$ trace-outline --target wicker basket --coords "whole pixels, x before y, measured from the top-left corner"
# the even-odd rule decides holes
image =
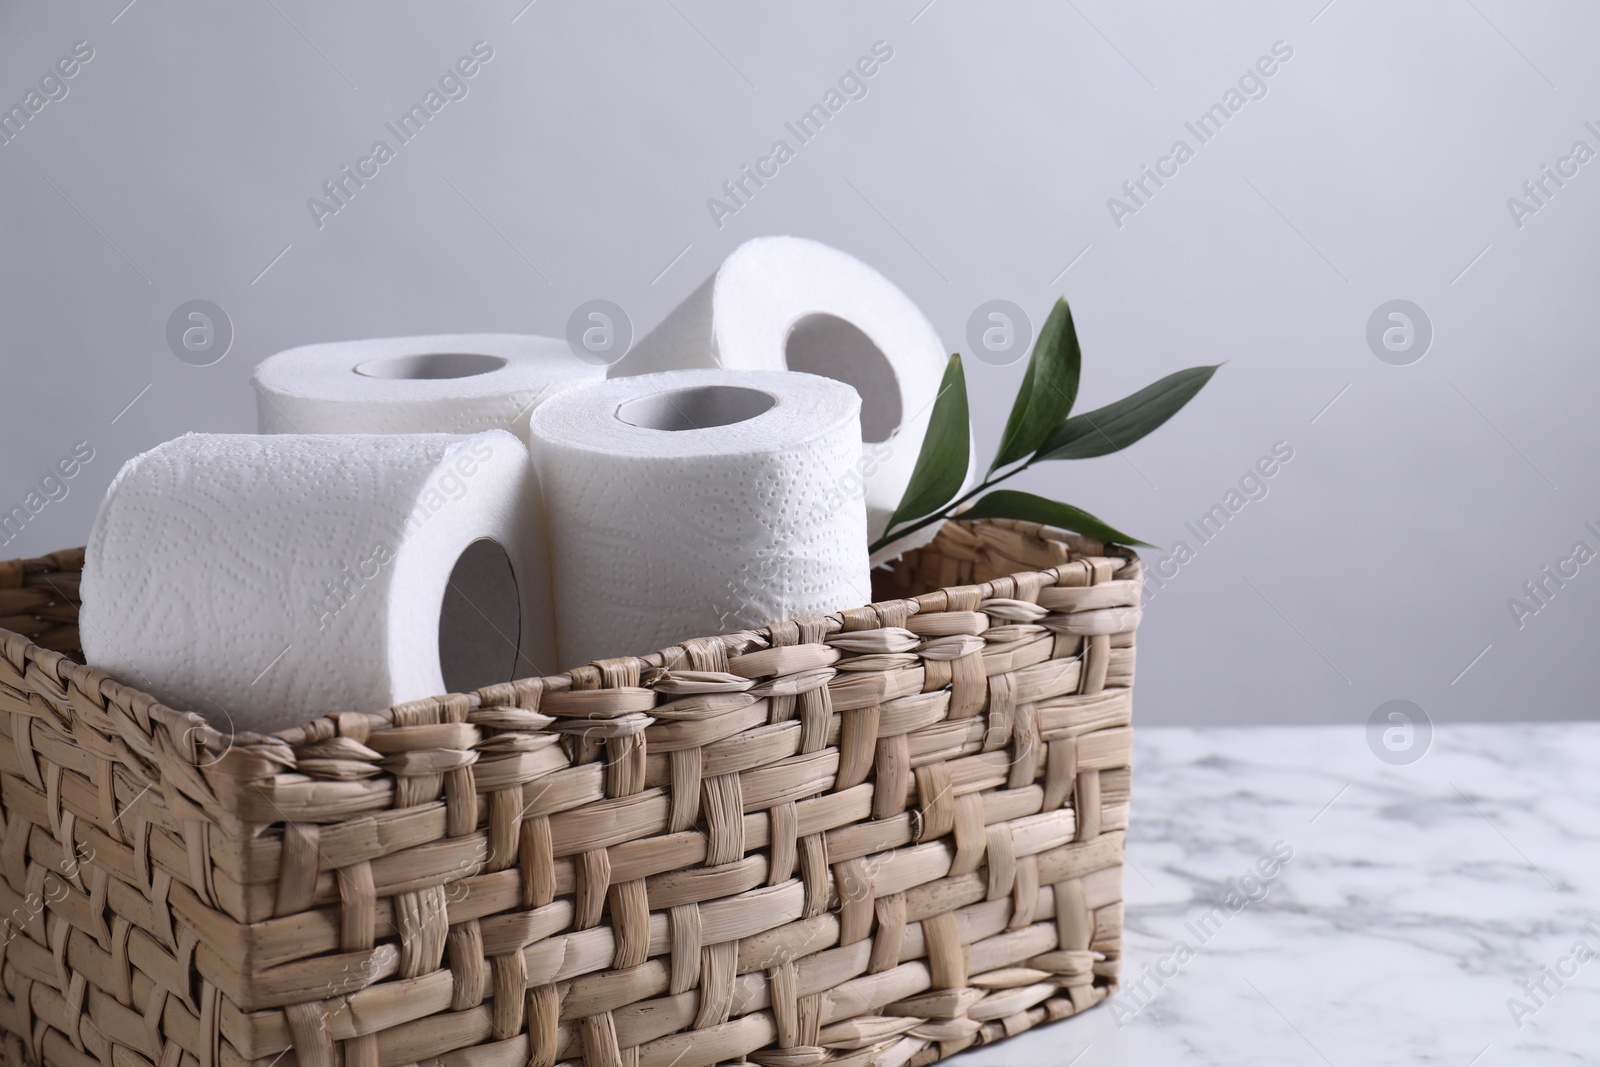
[[[1114,990],[1121,944],[1121,854],[1128,809],[1133,634],[1140,595],[1139,561],[1034,523],[950,523],[936,541],[882,576],[880,604],[687,643],[664,652],[367,713],[336,714],[276,735],[229,737],[73,660],[79,551],[1,565],[0,640],[1,897],[8,929],[0,954],[0,1020],[7,1062],[63,1067],[381,1065],[692,1067],[745,1059],[768,1067],[919,1065],[1090,1007]]]

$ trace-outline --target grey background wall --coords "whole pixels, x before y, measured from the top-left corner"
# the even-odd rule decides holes
[[[1098,406],[1183,365],[1228,362],[1188,412],[1122,456],[1032,470],[1023,487],[1065,498],[1161,546],[1141,640],[1140,716],[1144,722],[1364,721],[1386,699],[1412,699],[1436,721],[1593,716],[1600,563],[1580,564],[1575,543],[1600,551],[1594,351],[1600,175],[1600,76],[1591,60],[1600,14],[1584,3],[1246,3],[1136,7],[1099,1],[989,5],[950,0],[776,6],[707,2],[410,4],[111,2],[0,8],[0,105],[19,104],[80,40],[94,51],[0,150],[0,381],[0,504],[10,510],[80,441],[94,456],[0,551],[10,558],[83,543],[100,496],[123,460],[179,433],[252,431],[251,367],[273,351],[315,340],[469,330],[559,334],[579,302],[606,297],[647,330],[747,237],[793,232],[839,246],[878,266],[923,305],[951,349],[968,350],[967,319],[987,299],[1011,299],[1039,320],[1058,293],[1072,300],[1086,356],[1082,403]],[[452,100],[335,214],[317,220],[306,204],[416,102],[480,40],[493,54]],[[167,345],[168,316],[192,299],[215,301],[233,324],[227,356],[207,367],[181,361]],[[1023,366],[968,361],[980,446],[991,453]],[[785,130],[881,40],[893,55],[807,144]],[[1276,446],[1293,454],[1207,542],[1189,528]],[[718,219],[706,201],[783,138],[795,155],[736,212]],[[1411,348],[1380,359],[1368,339],[1368,318],[1395,298],[1421,307]],[[1222,130],[1203,142],[1184,124],[1236,101]],[[1145,164],[1173,175],[1127,195]],[[1272,77],[1240,80],[1277,48]],[[1180,139],[1193,158],[1162,164]]]

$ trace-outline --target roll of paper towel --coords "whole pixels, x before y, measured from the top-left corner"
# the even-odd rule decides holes
[[[530,470],[526,446],[506,431],[470,435],[186,435],[129,460],[108,489],[85,552],[81,625],[86,661],[176,708],[204,713],[221,730],[271,732],[335,711],[374,711],[398,702],[549,672],[548,591],[543,566],[530,567],[527,541]]]
[[[695,367],[718,367],[731,370],[789,370],[818,374],[851,384],[861,396],[862,447],[854,473],[845,483],[852,495],[865,496],[870,540],[880,537],[905,491],[919,453],[948,356],[936,330],[915,303],[883,275],[851,255],[812,240],[789,236],[755,237],[737,248],[710,277],[609,371],[613,377]],[[936,527],[929,527],[919,540],[931,539]],[[915,547],[916,541],[905,541],[897,550]]]
[[[464,334],[375,339],[310,345],[280,352],[258,364],[253,377],[261,433],[472,433],[505,428],[526,441],[527,417],[545,397],[574,384],[604,377],[604,368],[575,358],[565,341],[546,337],[504,334]]]
[[[569,668],[597,658],[645,654],[687,639],[857,606],[871,600],[864,509],[859,499],[838,499],[835,488],[859,460],[859,397],[844,384],[809,374],[698,370],[620,378],[563,392],[535,410],[530,426],[533,455],[544,489],[562,667]]]

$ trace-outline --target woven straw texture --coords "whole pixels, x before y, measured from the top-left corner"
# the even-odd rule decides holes
[[[72,660],[80,551],[0,567],[0,667],[0,913],[0,1019],[6,1062],[60,1067],[517,1066],[686,1067],[746,1061],[768,1067],[919,1065],[1091,1007],[1114,990],[1121,947],[1122,848],[1128,810],[1133,635],[1141,590],[1139,561],[1035,523],[956,523],[880,577],[879,604],[686,643],[663,652],[368,713],[335,714],[273,736],[228,736]]]

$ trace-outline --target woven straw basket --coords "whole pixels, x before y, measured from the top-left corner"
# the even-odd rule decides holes
[[[1128,810],[1133,635],[1141,590],[1138,559],[1035,523],[949,523],[938,539],[881,576],[880,604],[686,643],[663,652],[366,713],[338,713],[276,735],[231,737],[73,660],[80,550],[1,565],[0,638],[0,898],[7,930],[0,956],[0,1019],[6,1062],[71,1067],[384,1066],[388,1065],[686,1067],[745,1061],[769,1067],[920,1065],[1091,1007],[1114,990],[1121,944],[1122,849]]]

